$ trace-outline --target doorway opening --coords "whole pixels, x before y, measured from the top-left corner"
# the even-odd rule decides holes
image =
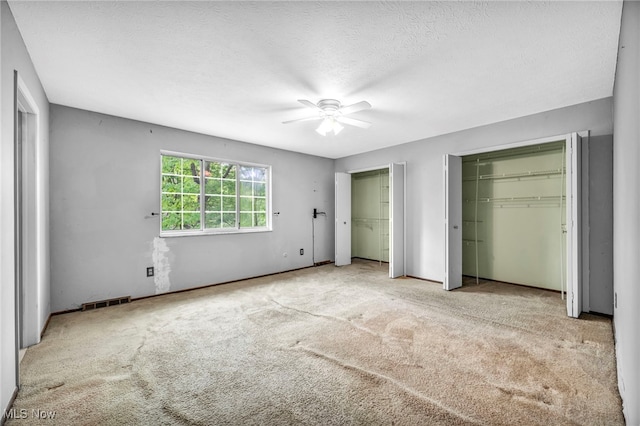
[[[566,266],[566,161],[565,140],[471,155],[462,157],[462,275],[475,278],[476,284],[481,279],[511,283],[557,291],[564,297],[566,290],[565,274]]]
[[[550,267],[546,286],[559,285],[561,291],[566,291],[566,306],[568,316],[578,318],[584,306],[589,307],[588,240],[588,220],[588,185],[582,186],[582,180],[588,181],[588,166],[583,167],[583,162],[588,162],[588,146],[577,132],[566,135],[516,143],[457,154],[444,155],[445,233],[445,269],[443,286],[444,290],[454,290],[462,285],[463,265],[463,243],[474,243],[474,248],[465,250],[468,258],[473,254],[474,259],[466,263],[467,270],[472,269],[476,276],[493,273],[495,259],[488,259],[487,249],[483,252],[486,258],[482,260],[480,248],[482,236],[488,241],[496,238],[495,215],[501,215],[503,220],[519,223],[524,227],[553,227],[553,223],[560,228],[561,235],[556,237],[558,229],[537,245],[536,257],[541,258],[549,255],[557,265],[557,276]],[[521,170],[512,170],[499,162],[520,152],[524,159],[528,150],[543,150],[549,147],[548,164],[543,161]],[[522,223],[510,212],[511,218],[506,217],[506,208],[547,209],[548,220],[540,222],[542,216],[529,215],[529,222]],[[473,197],[465,199],[471,203],[463,220],[463,160],[466,156],[470,161],[471,172],[467,171],[465,177],[473,187],[465,192]],[[527,241],[521,243],[512,239],[498,249],[511,255],[513,251],[527,252]],[[505,269],[518,269],[531,260],[524,257]],[[479,215],[481,203],[486,203],[485,224]],[[480,188],[480,174],[493,184]],[[524,279],[520,273],[519,278],[509,278],[504,281],[517,283]],[[520,148],[521,151],[501,151]],[[523,161],[512,161],[512,166]],[[463,231],[471,223],[470,230]],[[500,155],[507,155],[501,160]]]
[[[39,112],[37,104],[16,71],[14,77],[14,204],[15,310],[16,336],[16,381],[19,386],[19,363],[26,348],[40,342],[40,325],[42,324],[40,300],[40,283],[42,279],[42,242],[39,225],[39,213],[43,207],[38,196],[41,188],[38,184],[38,154],[37,150],[39,135]]]
[[[350,174],[352,181],[351,204],[351,257],[377,261],[381,264],[389,262],[390,241],[389,222],[389,211],[390,207],[389,196],[389,172],[388,168]]]
[[[380,263],[389,262],[389,276],[393,278],[405,276],[405,163],[392,163],[385,167],[378,167],[346,173],[336,173],[335,201],[336,220],[335,227],[335,266],[349,265],[353,257],[378,261]]]

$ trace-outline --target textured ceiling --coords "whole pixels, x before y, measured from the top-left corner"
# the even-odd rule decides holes
[[[9,3],[50,101],[55,103],[242,141],[335,158],[597,99],[612,95],[622,3],[617,1],[596,2],[234,2],[10,1]],[[347,127],[337,136],[320,137],[314,130],[318,122],[303,122],[285,125],[280,122],[302,117],[310,113],[296,99],[316,101],[333,97],[348,105],[365,99],[373,105],[372,109],[351,115],[373,123],[370,129]]]

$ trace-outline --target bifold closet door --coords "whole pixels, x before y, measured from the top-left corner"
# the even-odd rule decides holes
[[[445,218],[445,273],[443,287],[446,290],[452,290],[462,286],[462,229],[461,225],[462,221],[462,161],[461,157],[450,155],[444,155],[444,176]]]
[[[351,175],[347,173],[338,173],[335,174],[335,266],[342,266],[351,264],[351,193]]]
[[[391,279],[405,275],[405,270],[404,266],[405,262],[404,244],[404,206],[405,202],[404,198],[405,188],[405,168],[403,164],[391,163],[389,170],[390,204],[390,221],[389,225],[390,231],[390,242],[389,275]]]

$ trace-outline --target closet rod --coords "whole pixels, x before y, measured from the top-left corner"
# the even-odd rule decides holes
[[[520,178],[533,177],[550,176],[561,175],[564,173],[564,169],[553,169],[551,170],[547,170],[531,171],[515,173],[508,173],[486,174],[479,175],[477,179],[482,180],[488,180],[507,179]],[[469,181],[475,181],[477,177],[467,177],[462,180]]]

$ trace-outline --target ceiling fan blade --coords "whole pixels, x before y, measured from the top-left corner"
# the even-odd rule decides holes
[[[323,118],[324,117],[318,116],[312,116],[314,117],[309,117],[291,120],[282,122],[282,124],[287,124],[291,123],[304,121],[319,120]]]
[[[313,109],[322,111],[322,109],[315,104],[307,100],[298,100],[300,103],[308,107]]]
[[[341,116],[337,118],[337,121],[346,124],[366,129],[370,127],[372,123],[361,120]]]
[[[349,114],[363,110],[371,108],[371,106],[368,102],[364,101],[363,101],[347,106],[343,107],[339,109],[340,113],[344,115]]]

